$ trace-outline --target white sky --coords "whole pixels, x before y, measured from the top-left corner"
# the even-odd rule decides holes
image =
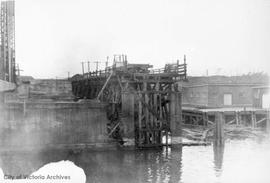
[[[88,60],[93,61],[99,60],[104,61],[108,55],[111,59],[114,54],[127,54],[129,62],[138,63],[149,63],[161,68],[165,63],[183,59],[183,54],[187,55],[188,75],[205,75],[208,68],[209,74],[238,74],[261,71],[269,72],[270,50],[270,0],[165,0],[72,0],[16,0],[16,56],[17,62],[24,71],[22,75],[31,75],[37,78],[45,78],[66,77],[69,70],[71,75],[82,72],[80,62]]]

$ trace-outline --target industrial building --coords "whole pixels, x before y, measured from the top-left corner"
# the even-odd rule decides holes
[[[234,107],[253,107],[253,90],[257,87],[264,85],[268,85],[269,79],[267,75],[261,74],[249,74],[251,75],[237,76],[231,76],[233,77],[225,76],[214,76],[190,77],[188,78],[188,82],[184,83],[182,88],[183,92],[183,105],[187,106],[191,106],[201,108],[211,108]]]

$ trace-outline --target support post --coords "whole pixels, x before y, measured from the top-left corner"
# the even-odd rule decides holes
[[[215,141],[217,145],[220,145],[224,143],[224,113],[222,112],[216,112],[215,115],[215,126],[216,124],[215,131]]]
[[[168,114],[170,115],[169,120],[169,126],[171,130],[172,134],[172,136],[175,135],[176,125],[176,116],[175,118],[176,110],[175,112],[176,106],[176,96],[175,94],[173,85],[171,86],[170,95],[169,93],[170,97],[170,101],[169,105],[170,103],[169,109],[170,113]]]
[[[267,112],[267,118],[266,123],[266,127],[268,134],[270,131],[270,113],[269,109],[265,112]]]
[[[237,126],[238,125],[240,125],[240,119],[239,112],[235,112],[235,117]]]
[[[251,116],[252,128],[256,128],[257,127],[256,124],[256,112],[251,112]]]
[[[138,137],[138,141],[139,147],[142,143],[141,138],[142,134],[141,136],[142,122],[142,104],[141,100],[137,101],[139,102],[138,107],[138,135],[139,133]]]
[[[182,129],[181,131],[182,127],[182,104],[181,106],[182,101],[180,100],[182,100],[182,96],[180,92],[176,92],[178,93],[175,93],[176,97],[176,106],[175,111],[176,119],[175,117],[176,127],[175,131],[179,137],[180,136],[182,135]]]
[[[203,115],[204,119],[204,126],[207,127],[208,125],[208,115],[206,111]]]
[[[1,113],[0,118],[0,123],[3,123],[4,119],[4,115],[5,117],[4,112],[5,114],[4,105],[4,92],[0,92],[0,109]]]
[[[90,62],[89,61],[87,62],[88,66],[88,76],[90,72]]]
[[[84,76],[84,62],[81,62],[82,66],[82,73]]]
[[[23,104],[23,115],[26,116],[27,110],[26,112],[27,108],[26,99],[24,99]]]

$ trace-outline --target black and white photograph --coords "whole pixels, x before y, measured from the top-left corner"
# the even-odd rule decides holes
[[[270,0],[0,0],[0,183],[270,183]]]

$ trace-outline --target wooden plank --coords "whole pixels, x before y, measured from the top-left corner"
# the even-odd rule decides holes
[[[211,124],[209,125],[214,125],[216,123],[214,122],[213,122],[209,120],[206,122]]]
[[[226,123],[228,125],[232,124],[236,122],[236,119],[234,119]]]
[[[256,122],[256,125],[267,120],[267,118],[264,118]]]
[[[198,113],[200,114],[191,113],[187,112],[182,112],[182,115],[190,116],[195,117],[202,117],[202,114]]]
[[[110,137],[112,134],[117,128],[120,124],[120,122],[118,122],[110,132],[108,136]]]
[[[113,74],[113,73],[112,71],[109,77],[108,77],[105,83],[97,96],[97,99],[98,101],[100,97],[107,85],[109,81]]]

